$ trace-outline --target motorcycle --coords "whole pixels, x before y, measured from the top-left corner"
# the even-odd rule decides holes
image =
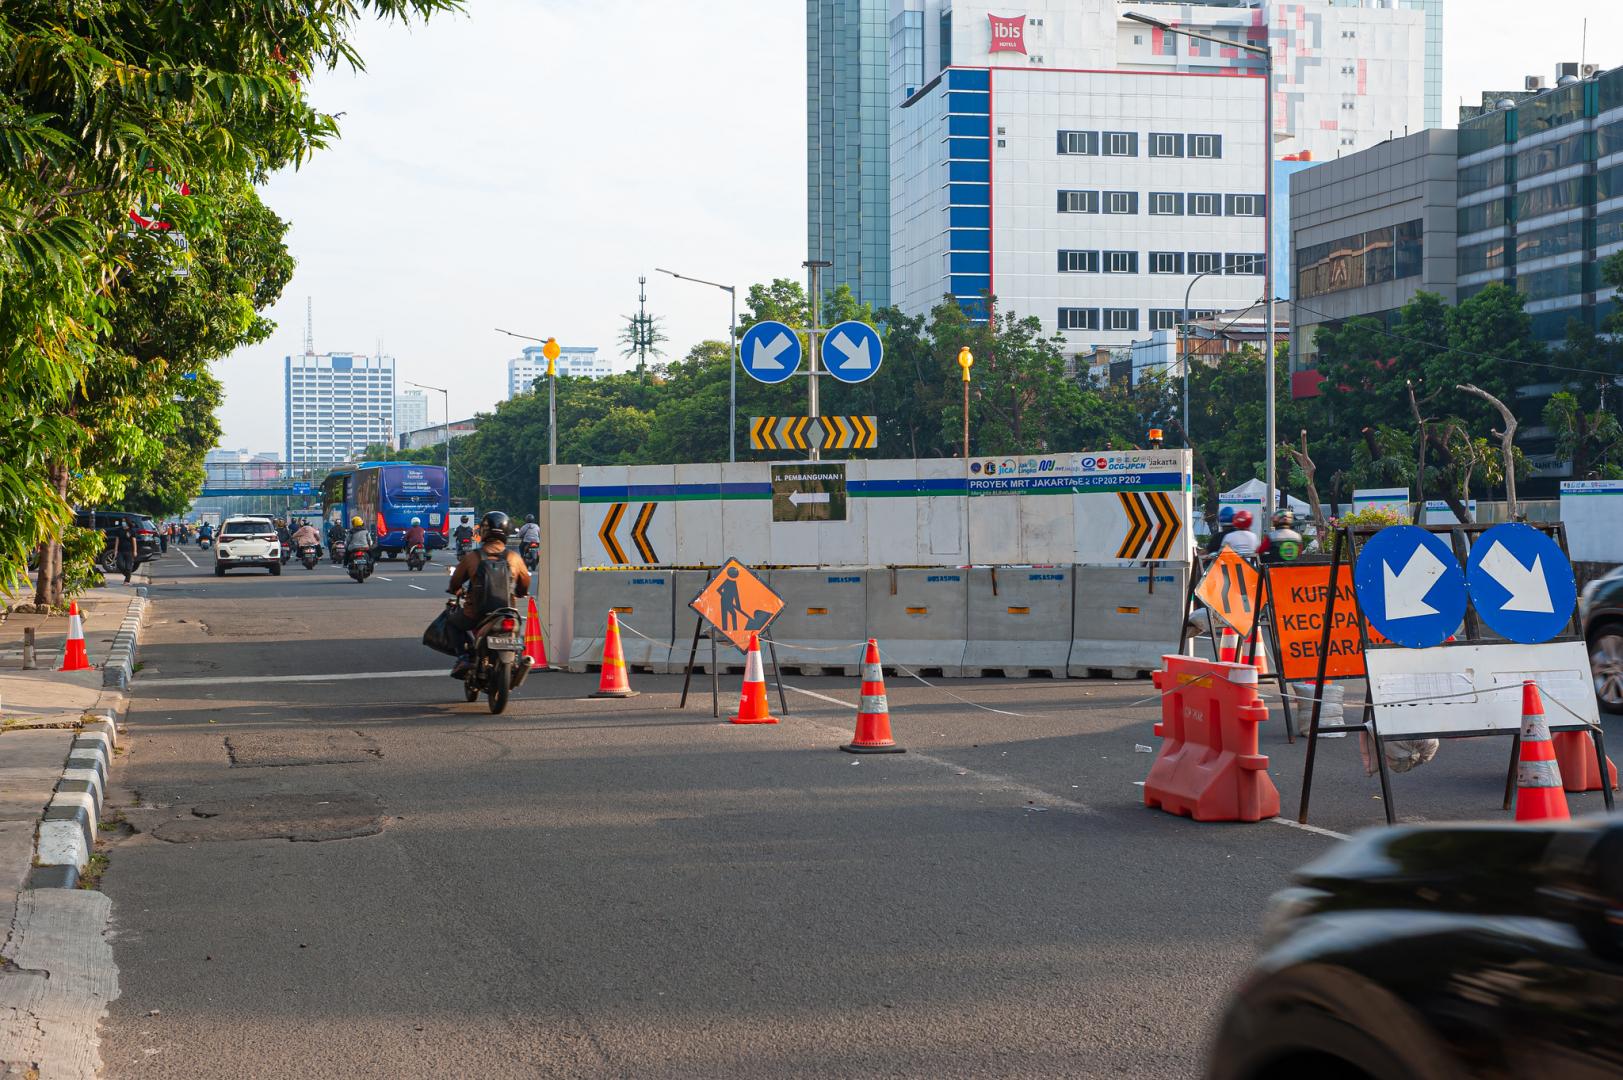
[[[540,543],[536,541],[526,541],[521,544],[520,552],[523,560],[530,571],[535,572],[538,566],[540,553]]]
[[[458,561],[472,548],[473,544],[472,540],[458,537],[455,542],[455,554]]]
[[[358,548],[346,553],[347,573],[358,583],[362,583],[372,574],[373,566],[368,548]]]
[[[413,571],[421,571],[428,560],[427,553],[422,545],[414,544],[408,550],[406,554],[408,568]]]
[[[313,544],[305,544],[299,546],[298,555],[303,566],[308,570],[314,570],[320,559],[320,550],[318,546]]]
[[[472,664],[463,676],[465,701],[475,702],[483,691],[487,696],[490,712],[497,715],[505,709],[511,691],[521,685],[534,663],[533,658],[523,653],[523,616],[514,608],[502,608],[484,617],[474,631],[474,648]]]
[[[206,551],[210,549],[212,545],[212,537],[201,537],[198,541],[198,546],[200,551]]]
[[[293,548],[290,541],[282,541],[281,546],[280,558],[282,566],[289,564],[294,553]]]
[[[346,541],[340,539],[331,541],[329,545],[330,557],[331,562],[335,565],[339,565],[343,563],[345,559],[346,547]]]

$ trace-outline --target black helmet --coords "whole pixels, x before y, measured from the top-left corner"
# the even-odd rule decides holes
[[[496,539],[506,540],[510,525],[510,518],[505,512],[497,511],[490,511],[485,514],[481,521],[481,530],[485,540]]]
[[[534,514],[528,514],[525,519],[526,524],[531,524],[535,523],[536,519]]]

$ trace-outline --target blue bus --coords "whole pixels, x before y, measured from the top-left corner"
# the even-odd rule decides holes
[[[333,470],[322,483],[322,511],[325,522],[339,521],[348,529],[352,518],[358,515],[377,536],[380,549],[392,559],[405,549],[404,534],[414,516],[420,518],[426,534],[426,547],[431,550],[447,548],[451,531],[448,477],[445,467],[405,462],[369,461]]]

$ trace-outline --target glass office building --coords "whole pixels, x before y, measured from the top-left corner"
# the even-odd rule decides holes
[[[834,264],[822,277],[826,287],[848,284],[859,299],[878,307],[889,303],[890,278],[888,73],[889,51],[889,0],[807,0],[808,255]]]
[[[1484,113],[1461,124],[1458,138],[1457,295],[1461,301],[1496,281],[1509,284],[1524,296],[1536,335],[1544,341],[1562,341],[1570,319],[1597,328],[1613,308],[1610,292],[1598,278],[1599,262],[1623,249],[1623,67],[1570,82],[1506,108]]]

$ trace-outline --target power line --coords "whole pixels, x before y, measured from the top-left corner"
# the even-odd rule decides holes
[[[1367,328],[1377,334],[1445,352],[1454,352],[1465,356],[1497,362],[1603,377],[1616,377],[1615,373],[1538,361],[1530,361],[1481,353],[1452,346],[1443,345],[1387,330],[1377,326]],[[1338,323],[1345,323],[1353,319],[1371,319],[1373,316],[1335,316],[1312,308],[1298,300],[1291,300],[1294,305],[1311,313]]]

